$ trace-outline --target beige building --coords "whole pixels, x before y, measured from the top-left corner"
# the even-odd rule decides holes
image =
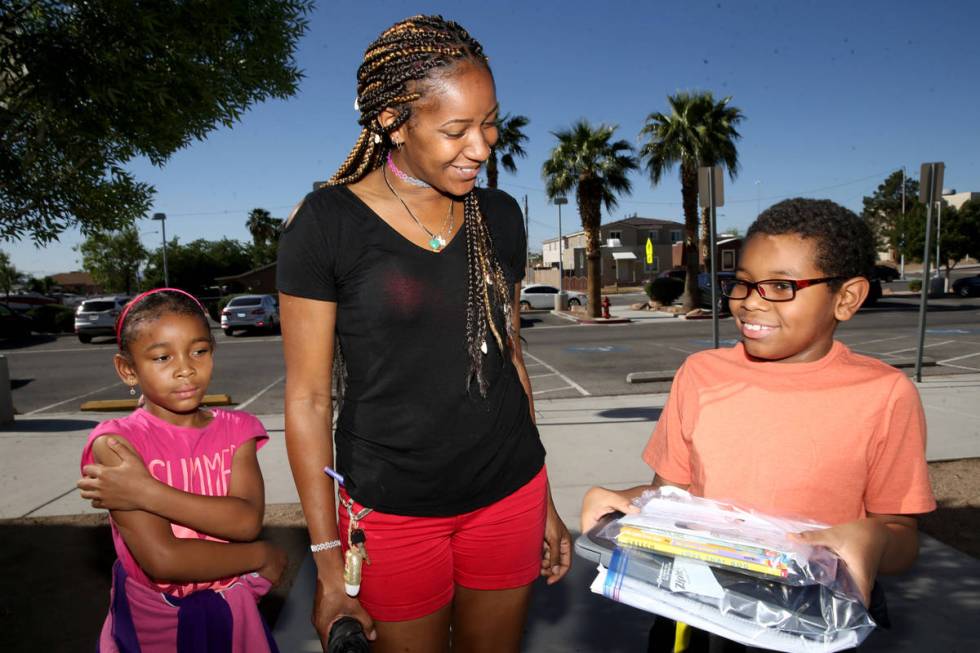
[[[962,192],[943,195],[942,199],[944,200],[947,205],[952,206],[958,210],[968,201],[980,201],[980,192]]]
[[[604,285],[619,284],[638,284],[671,267],[671,250],[673,243],[683,241],[683,224],[675,221],[652,218],[631,217],[601,225],[601,253],[602,281]],[[557,267],[560,255],[566,276],[586,277],[586,241],[584,230],[562,236],[560,244],[558,238],[543,241],[543,265]],[[646,263],[646,245],[649,238],[653,248],[653,263]]]

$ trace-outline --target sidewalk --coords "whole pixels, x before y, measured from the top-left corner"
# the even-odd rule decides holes
[[[548,453],[549,474],[556,506],[570,528],[578,524],[581,497],[590,485],[626,487],[651,481],[651,472],[639,457],[667,396],[654,394],[536,401],[539,427]],[[884,578],[894,629],[875,633],[861,651],[973,651],[980,635],[980,562],[923,535],[921,556],[915,569],[901,578]],[[14,426],[0,431],[0,518],[59,515],[95,512],[75,491],[79,453],[89,430],[108,415],[72,413],[18,418]],[[524,649],[536,653],[567,651],[643,651],[652,616],[592,594],[587,590],[595,570],[578,558],[569,576],[555,587],[538,586],[533,596]],[[927,456],[930,461],[980,456],[980,375],[960,375],[953,377],[929,377],[918,386],[926,409],[930,435]],[[309,620],[313,588],[312,560],[307,557],[276,625],[275,635],[282,651],[320,651]],[[285,454],[282,414],[260,416],[272,439],[260,454],[268,504],[298,502]]]

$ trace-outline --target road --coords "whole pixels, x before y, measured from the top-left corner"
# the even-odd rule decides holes
[[[523,316],[526,360],[535,396],[551,398],[660,392],[668,390],[669,383],[627,384],[625,380],[629,372],[675,370],[688,354],[711,347],[711,320],[691,321],[672,319],[616,325],[582,326],[542,311]],[[82,345],[71,335],[0,344],[0,352],[8,359],[15,409],[24,415],[75,411],[84,400],[127,397],[127,388],[117,379],[111,362],[116,346],[111,339],[98,339],[91,345]],[[258,414],[282,412],[284,390],[284,369],[279,335],[260,335],[229,338],[217,329],[216,368],[210,391],[229,394],[238,405]],[[980,372],[980,298],[930,300],[925,353],[939,365],[925,368],[925,375]],[[838,338],[857,351],[890,361],[914,356],[917,342],[918,302],[917,298],[884,298],[877,307],[865,309],[838,329]],[[734,344],[737,335],[731,317],[720,321],[722,346]],[[638,296],[611,296],[615,307],[643,299]]]

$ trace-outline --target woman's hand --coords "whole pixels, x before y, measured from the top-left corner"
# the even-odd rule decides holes
[[[562,579],[570,569],[571,563],[571,535],[554,506],[549,493],[547,516],[544,535],[541,569],[541,575],[547,579],[547,584],[551,585]]]
[[[113,510],[147,510],[146,494],[159,482],[151,476],[140,457],[126,444],[113,437],[107,437],[106,442],[108,447],[121,460],[120,464],[113,466],[94,464],[86,465],[83,469],[83,476],[76,484],[83,499],[89,500],[94,508]]]
[[[270,581],[273,586],[277,586],[281,580],[284,572],[288,563],[288,557],[284,550],[268,542],[263,542],[266,550],[266,560],[262,567],[257,570],[260,575]]]
[[[356,598],[349,597],[344,588],[342,573],[339,569],[333,572],[318,573],[317,578],[312,618],[312,622],[320,638],[322,648],[326,652],[331,628],[335,621],[344,616],[350,616],[356,618],[361,624],[368,640],[374,641],[377,637],[372,618],[364,609]]]

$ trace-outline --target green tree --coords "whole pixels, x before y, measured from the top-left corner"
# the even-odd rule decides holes
[[[925,206],[918,202],[919,182],[913,177],[905,177],[905,197],[903,214],[902,183],[903,172],[898,170],[889,175],[877,188],[872,195],[864,197],[861,216],[871,228],[879,247],[890,251],[895,260],[904,255],[907,260],[921,261],[924,247],[924,224],[926,215]]]
[[[92,275],[93,280],[107,292],[132,294],[139,289],[138,278],[139,267],[146,261],[148,253],[141,243],[135,227],[129,226],[114,232],[91,232],[77,248],[83,257],[82,264],[84,269]]]
[[[283,224],[283,219],[273,218],[267,209],[255,208],[249,214],[246,226],[252,238],[250,253],[253,265],[257,267],[273,262],[276,257],[278,246],[278,237]]]
[[[148,212],[154,189],[124,169],[127,161],[140,156],[162,166],[173,153],[221,126],[231,127],[251,105],[269,98],[287,98],[296,91],[301,75],[293,60],[296,44],[305,29],[310,0],[235,0],[223,2],[97,2],[33,0],[8,0],[0,4],[0,189],[0,239],[30,238],[37,244],[53,241],[67,228],[78,225],[84,234],[118,230]]]
[[[507,114],[497,119],[498,139],[486,163],[487,184],[488,188],[497,188],[499,175],[498,160],[499,154],[499,167],[513,174],[517,171],[515,158],[526,158],[526,152],[522,145],[529,140],[523,130],[529,123],[529,119],[522,115],[514,115]]]
[[[738,161],[736,142],[741,137],[735,127],[745,118],[739,108],[730,105],[731,96],[716,102],[711,92],[680,93],[667,98],[670,109],[670,114],[658,112],[649,114],[639,136],[648,141],[640,148],[640,157],[644,160],[652,185],[656,186],[675,165],[679,166],[685,226],[684,254],[687,272],[682,300],[685,311],[697,307],[701,299],[698,284],[699,261],[698,167],[713,165],[725,167],[733,180],[737,173]]]
[[[13,286],[21,282],[23,278],[23,274],[17,270],[11,261],[9,254],[0,250],[0,287],[8,299]]]
[[[252,268],[252,260],[249,246],[236,240],[225,238],[215,241],[200,239],[182,245],[175,237],[167,245],[167,260],[170,285],[200,296],[208,294],[208,289],[215,284],[214,278],[239,274]],[[162,248],[158,248],[150,255],[144,278],[148,287],[160,287],[164,285],[162,258]]]
[[[46,294],[50,293],[52,288],[56,285],[52,277],[46,276],[42,278],[31,276],[25,280],[25,285],[28,291],[40,294]]]
[[[940,239],[940,263],[946,267],[945,273],[948,286],[950,281],[951,272],[960,261],[968,256],[974,259],[980,259],[980,201],[970,200],[962,205],[958,210],[951,206],[944,205],[942,209]]]
[[[580,217],[586,235],[588,307],[591,316],[598,317],[601,286],[600,231],[602,204],[608,212],[617,205],[616,195],[630,194],[631,188],[627,173],[638,168],[638,162],[629,143],[625,140],[611,141],[617,126],[603,125],[594,128],[587,120],[580,120],[569,129],[553,133],[558,142],[543,165],[543,174],[549,199],[564,195],[574,188]]]

